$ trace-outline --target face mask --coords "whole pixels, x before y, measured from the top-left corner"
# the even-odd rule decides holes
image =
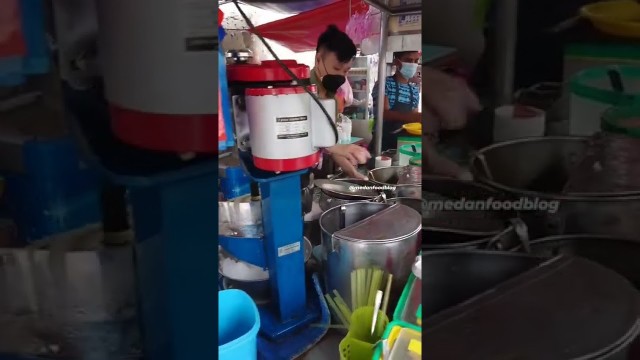
[[[419,64],[413,63],[408,63],[402,62],[401,64],[400,72],[403,77],[408,80],[414,77],[417,71],[418,65]]]
[[[328,92],[332,93],[336,93],[339,88],[345,83],[346,79],[344,76],[338,75],[328,74],[323,77],[321,81],[323,86]]]
[[[323,61],[323,64],[326,75],[323,76],[321,80],[322,85],[328,92],[332,93],[336,93],[341,86],[345,83],[346,77],[341,75],[329,74],[326,68],[326,66]]]

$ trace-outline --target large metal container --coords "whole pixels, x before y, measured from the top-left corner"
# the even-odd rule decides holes
[[[640,319],[639,294],[625,279],[611,271],[585,259],[561,257],[548,260],[523,254],[466,250],[462,251],[436,251],[423,254],[423,272],[430,275],[423,278],[423,306],[427,312],[423,327],[431,336],[426,350],[436,358],[446,358],[451,360],[524,358],[537,359],[585,359],[618,360],[637,359],[630,346],[640,331],[639,323]],[[452,350],[449,342],[453,337],[461,345]]]
[[[558,211],[554,213],[542,210],[522,212],[521,215],[529,227],[530,233],[536,237],[565,234],[599,234],[633,238],[637,238],[640,233],[640,223],[638,219],[640,212],[640,194],[597,194],[597,196],[575,196],[563,194],[562,191],[571,173],[580,163],[588,147],[588,137],[545,137],[523,139],[496,144],[480,150],[472,159],[471,166],[475,179],[516,199],[527,199],[533,201],[553,201],[558,205]]]
[[[640,289],[640,248],[640,241],[632,240],[600,235],[567,235],[565,236],[554,236],[533,240],[529,245],[529,250],[531,254],[543,257],[551,257],[561,255],[579,256],[591,260],[619,273],[633,283],[636,288]],[[524,246],[518,246],[513,250],[520,251],[524,251]]]
[[[402,289],[411,272],[411,267],[419,250],[421,242],[421,217],[419,213],[407,206],[367,202],[359,202],[336,207],[324,212],[320,219],[320,226],[322,230],[322,261],[328,290],[337,290],[346,300],[351,298],[350,275],[353,270],[372,267],[382,269],[394,276],[393,285],[395,290]]]

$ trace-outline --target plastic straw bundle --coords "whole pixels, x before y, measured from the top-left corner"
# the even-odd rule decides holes
[[[341,295],[335,290],[330,294],[324,294],[330,309],[334,315],[334,319],[338,320],[342,326],[349,327],[352,312],[361,307],[374,306],[376,294],[378,290],[382,290],[384,294],[381,310],[385,314],[388,304],[390,291],[393,275],[385,273],[382,269],[370,268],[366,269],[358,269],[351,272],[351,282],[350,307]]]

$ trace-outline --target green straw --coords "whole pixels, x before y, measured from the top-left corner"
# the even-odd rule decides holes
[[[351,300],[352,312],[353,310],[354,312],[357,307],[357,300],[356,302],[357,296],[357,282],[356,272],[352,270],[351,275]]]
[[[337,291],[338,290],[334,290],[333,292],[335,296],[334,300],[338,308],[342,313],[344,315],[345,319],[348,319],[348,324],[350,324],[351,314],[351,312],[346,304],[343,299]]]
[[[324,295],[329,306],[333,311],[338,318],[341,323],[345,326],[349,326],[349,322],[345,319],[343,314],[342,314],[334,300],[333,300],[329,294]]]

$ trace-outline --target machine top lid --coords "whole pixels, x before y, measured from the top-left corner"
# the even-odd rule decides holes
[[[227,77],[230,82],[289,82],[293,81],[292,77],[287,73],[277,61],[273,60],[266,60],[259,64],[231,64],[227,66]],[[303,64],[299,64],[294,60],[280,60],[295,76],[302,80],[310,79],[310,70],[308,66]]]

